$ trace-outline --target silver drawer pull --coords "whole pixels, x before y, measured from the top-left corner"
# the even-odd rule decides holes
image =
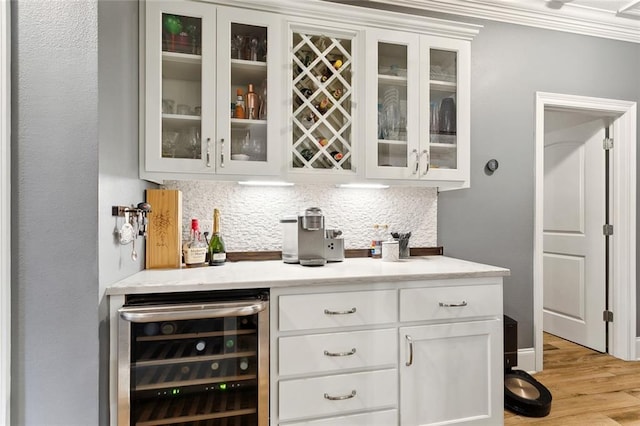
[[[339,396],[330,396],[329,394],[325,393],[324,396],[325,399],[333,401],[340,400],[344,400],[354,398],[356,395],[356,390],[352,390],[351,394]]]
[[[464,307],[468,305],[466,301],[463,301],[455,303],[439,302],[439,306],[442,307]]]
[[[413,341],[410,335],[405,335],[405,337],[409,345],[409,358],[407,362],[404,364],[407,366],[411,366],[413,363],[414,348],[413,347]]]
[[[354,355],[356,352],[356,348],[352,348],[350,351],[346,352],[330,352],[326,350],[325,349],[324,354],[325,356],[334,357],[341,357]]]
[[[345,315],[352,314],[356,313],[356,307],[354,307],[349,310],[345,311],[331,311],[327,309],[324,309],[324,314],[329,315]]]

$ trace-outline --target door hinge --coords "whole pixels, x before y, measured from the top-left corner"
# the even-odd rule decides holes
[[[603,225],[603,235],[608,236],[614,235],[613,234],[613,225],[608,224],[604,224],[606,225]]]
[[[606,322],[613,322],[613,312],[608,310],[604,310],[606,311],[603,311],[603,321]]]
[[[613,145],[614,141],[612,138],[604,138],[603,141],[603,148],[604,150],[608,150],[613,149]]]

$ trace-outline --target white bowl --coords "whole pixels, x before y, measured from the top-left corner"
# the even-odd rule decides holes
[[[242,161],[246,161],[250,160],[250,156],[245,154],[232,154],[231,157],[232,160]]]

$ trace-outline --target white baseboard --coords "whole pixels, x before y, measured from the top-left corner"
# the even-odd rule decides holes
[[[635,346],[635,348],[636,360],[640,360],[640,337],[636,337]]]
[[[523,349],[518,349],[518,360],[517,369],[525,371],[531,373],[536,373],[535,366],[535,348],[525,348]]]

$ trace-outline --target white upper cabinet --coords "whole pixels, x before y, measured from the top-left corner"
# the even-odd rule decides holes
[[[288,130],[287,156],[289,173],[314,179],[319,176],[347,178],[356,174],[358,154],[357,130],[358,120],[357,113],[358,85],[361,78],[356,72],[357,64],[358,32],[345,30],[344,26],[337,28],[318,22],[292,22],[289,26],[287,67],[289,71],[288,86],[287,126]]]
[[[397,179],[430,182],[435,185],[458,187],[468,186],[469,170],[469,127],[470,53],[469,42],[395,31],[369,30],[367,34],[367,121],[366,146],[367,178]]]
[[[278,55],[273,53],[280,44],[279,15],[259,12],[247,13],[243,10],[192,2],[146,2],[145,55],[145,104],[144,149],[141,156],[141,177],[153,179],[205,175],[272,175],[280,172],[280,155],[276,120],[270,118],[282,114],[277,111],[278,91],[268,93],[268,87],[274,87],[278,69]],[[238,95],[244,104],[241,114],[234,111]]]
[[[146,1],[145,24],[142,28],[144,59],[141,65],[141,85],[144,96],[141,104],[140,177],[158,182],[167,179],[282,179],[297,182],[350,183],[368,181],[453,189],[470,186],[470,42],[478,30],[477,26],[378,10],[317,1],[275,0],[267,2],[236,0],[182,1]]]

